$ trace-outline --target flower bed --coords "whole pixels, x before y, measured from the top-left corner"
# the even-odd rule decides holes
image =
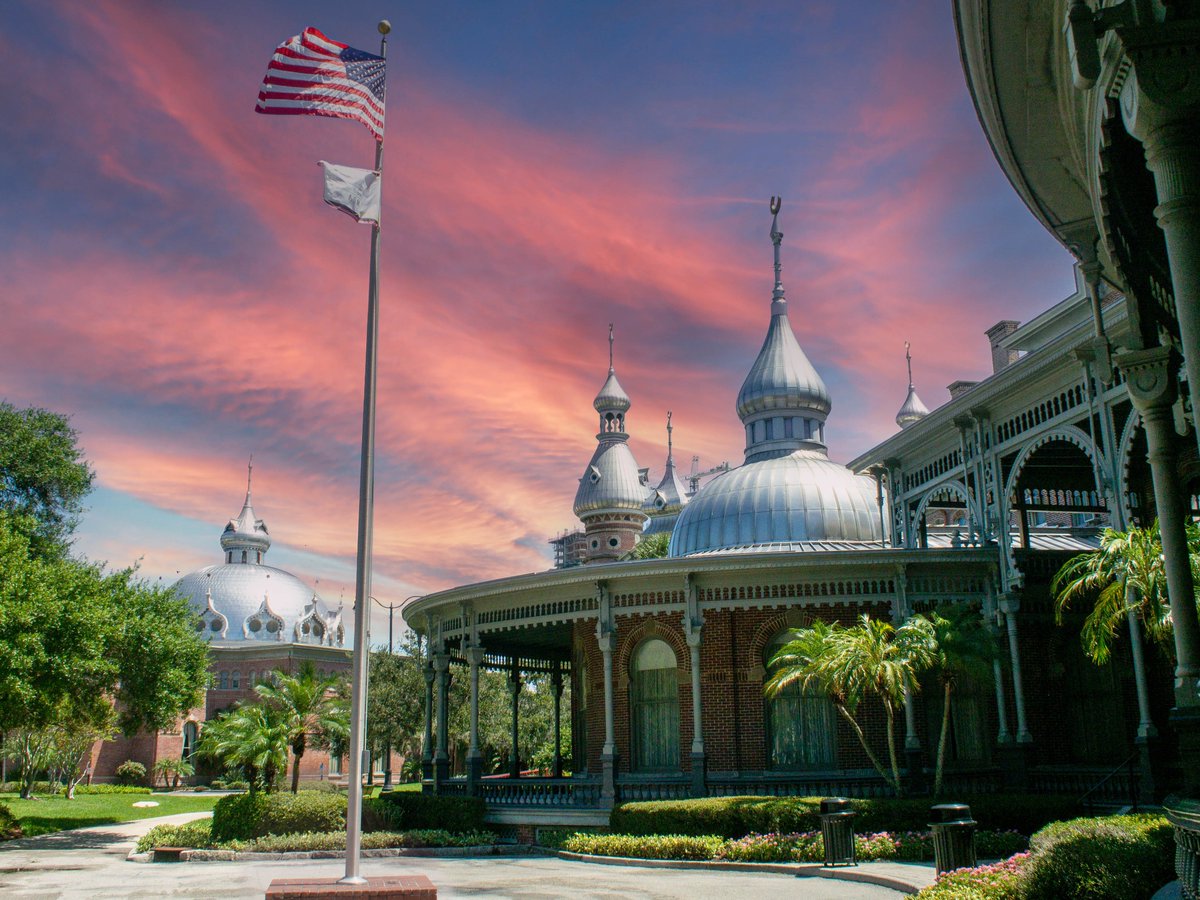
[[[824,846],[820,832],[753,834],[741,838],[725,840],[717,836],[576,834],[561,841],[561,849],[584,854],[654,859],[721,860],[747,862],[823,862]],[[934,857],[930,832],[878,833],[855,836],[856,856],[861,861],[887,860],[926,861]],[[1027,839],[1015,832],[981,832],[976,835],[977,851],[985,857],[1004,857],[1027,847]]]
[[[158,825],[138,840],[137,852],[146,852],[157,847],[168,846],[195,849],[218,849],[249,852],[333,851],[346,849],[346,831],[269,835],[247,840],[217,841],[213,839],[209,819],[179,825]],[[426,829],[403,832],[366,832],[361,837],[362,849],[465,847],[490,845],[496,842],[496,834],[484,831],[455,834],[447,831]]]

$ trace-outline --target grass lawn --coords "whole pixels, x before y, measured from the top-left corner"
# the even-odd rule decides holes
[[[208,795],[185,796],[118,794],[79,795],[72,801],[60,796],[45,796],[37,799],[21,800],[17,794],[0,794],[0,802],[8,806],[17,817],[26,837],[63,830],[187,812],[210,811],[219,797]],[[148,800],[157,802],[159,806],[138,808],[132,803]]]

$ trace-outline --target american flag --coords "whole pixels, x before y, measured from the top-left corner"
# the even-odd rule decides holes
[[[307,114],[349,118],[361,122],[381,141],[383,136],[385,59],[328,38],[318,30],[312,27],[280,44],[271,60],[258,97],[256,111],[265,114]]]

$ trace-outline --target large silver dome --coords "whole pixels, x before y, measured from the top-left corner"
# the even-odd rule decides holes
[[[291,573],[271,566],[251,563],[229,563],[206,567],[186,575],[175,584],[175,591],[186,598],[199,617],[200,629],[215,642],[286,642],[338,646],[344,644],[344,627],[341,620],[341,610],[331,611],[317,596],[313,589]]]
[[[226,559],[224,564],[209,566],[186,575],[174,585],[176,592],[187,599],[196,616],[196,629],[215,643],[257,642],[282,642],[337,646],[345,644],[341,606],[331,611],[308,585],[289,572],[261,563],[271,544],[266,524],[253,513],[249,475],[242,513],[227,524],[219,540]]]
[[[675,557],[713,550],[788,542],[827,541],[879,543],[880,530],[874,483],[870,478],[856,475],[816,450],[798,450],[789,455],[743,465],[709,482],[681,512],[671,538],[669,555]]]

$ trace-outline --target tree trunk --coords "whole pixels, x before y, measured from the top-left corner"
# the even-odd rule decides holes
[[[892,781],[884,767],[870,747],[861,728],[855,719],[843,705],[835,704],[837,710],[849,723],[852,727],[869,759],[877,771],[889,785],[896,789],[896,785]]]
[[[294,794],[298,792],[298,788],[300,773],[300,762],[304,752],[304,748],[302,746],[298,751],[293,747],[294,757],[292,770],[291,791]]]
[[[895,715],[892,703],[885,699],[884,704],[887,717],[887,743],[892,772],[892,781],[895,792],[898,798],[903,796],[903,788],[900,776],[895,744]]]
[[[943,711],[935,771],[935,779],[933,793],[935,798],[941,795],[943,781],[945,754],[948,741],[947,742],[948,731],[951,725],[951,701],[952,685],[950,681],[946,681],[944,688],[944,698]]]

